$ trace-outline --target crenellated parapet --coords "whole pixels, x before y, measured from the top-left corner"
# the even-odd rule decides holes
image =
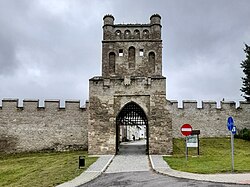
[[[84,111],[86,110],[88,105],[88,101],[87,100],[85,106],[80,106],[80,100],[66,100],[63,107],[61,106],[60,105],[60,100],[45,100],[43,104],[42,105],[44,106],[39,106],[39,100],[27,99],[23,100],[23,106],[19,106],[19,100],[17,99],[3,99],[2,102],[2,106],[0,106],[0,110],[7,111],[14,111],[18,110],[22,111],[35,111],[39,110],[39,111],[43,110],[50,111],[55,110],[53,111],[62,110],[80,110]]]
[[[66,100],[63,106],[60,106],[60,100],[46,100],[39,105],[39,100],[32,100],[26,99],[22,101],[22,107],[19,103],[19,99],[3,99],[0,109],[0,152],[16,152],[29,151],[52,150],[58,150],[87,149],[88,113],[88,101],[86,101],[86,106],[81,108],[79,100]]]
[[[246,128],[250,129],[250,102],[240,101],[236,107],[236,102],[232,101],[222,101],[218,103],[215,101],[202,101],[200,106],[198,108],[198,102],[194,100],[186,100],[182,101],[182,107],[179,107],[178,101],[174,100],[170,100],[169,105],[169,110],[171,111],[172,117],[173,137],[182,137],[180,132],[180,128],[183,124],[187,123],[191,125],[193,129],[200,130],[201,132],[200,136],[205,137],[213,137],[226,136],[230,135],[230,134],[226,126],[228,117],[231,116],[234,118],[236,127],[239,129]]]
[[[239,102],[239,106],[236,107],[236,102],[234,101],[220,101],[219,103],[215,101],[205,100],[206,101],[201,101],[201,107],[198,107],[198,102],[195,100],[184,100],[181,102],[182,106],[183,107],[179,107],[179,102],[176,100],[170,100],[171,107],[174,109],[197,109],[201,110],[202,109],[206,110],[207,109],[212,110],[210,109],[221,110],[233,110],[246,109],[250,109],[250,103],[245,101],[241,101]]]
[[[114,24],[114,20],[115,20],[114,16],[108,14],[103,17],[103,42],[114,41],[114,40],[121,41],[128,41],[137,40],[135,41],[142,40],[161,40],[161,16],[158,14],[153,14],[150,18],[150,22],[145,24],[137,24],[139,23],[131,24],[132,23],[126,24]]]

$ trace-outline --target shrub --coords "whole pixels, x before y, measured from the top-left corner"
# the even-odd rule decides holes
[[[240,130],[239,129],[235,136],[235,138],[243,139],[246,140],[250,141],[250,129],[244,128]]]

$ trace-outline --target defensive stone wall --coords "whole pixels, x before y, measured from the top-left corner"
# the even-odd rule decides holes
[[[220,103],[220,107],[217,107],[217,102],[213,101],[202,101],[202,107],[200,108],[197,107],[197,101],[191,100],[187,100],[182,102],[182,108],[178,108],[178,101],[173,100],[168,104],[170,105],[169,109],[172,114],[172,119],[173,137],[182,137],[180,130],[181,126],[186,123],[190,124],[194,130],[200,130],[201,132],[200,137],[212,137],[229,136],[230,134],[227,128],[227,120],[229,116],[233,116],[235,124],[238,129],[246,128],[250,129],[250,103],[242,101],[240,102],[238,107],[236,107],[236,103],[232,101],[223,101]]]
[[[0,152],[16,152],[29,151],[52,150],[82,149],[87,149],[88,113],[87,106],[88,108],[88,102],[86,102],[86,107],[80,107],[80,101],[65,101],[65,107],[60,107],[60,100],[45,100],[44,107],[39,107],[39,100],[23,100],[23,107],[18,106],[18,99],[4,99],[0,108]]]
[[[83,149],[87,149],[88,145],[88,121],[89,117],[88,102],[86,102],[86,107],[80,107],[80,101],[65,101],[65,107],[60,107],[60,100],[45,100],[44,107],[39,107],[39,100],[24,100],[22,107],[18,106],[18,99],[3,99],[0,108],[0,152],[14,152],[29,151],[52,150]],[[187,100],[182,102],[182,107],[178,107],[178,102],[174,100],[167,102],[167,110],[171,111],[172,121],[172,129],[173,137],[183,137],[180,131],[180,128],[183,124],[188,123],[192,125],[193,129],[201,131],[200,137],[212,137],[229,136],[230,134],[226,126],[228,117],[231,116],[234,118],[235,124],[238,129],[246,128],[250,128],[250,103],[240,101],[238,108],[234,101],[221,102],[219,108],[216,101],[202,101],[201,109],[197,107],[197,101]],[[106,83],[103,79],[103,86],[109,87],[111,82]],[[93,133],[97,129],[92,129],[89,133]],[[156,132],[155,137],[156,135],[163,132]],[[150,80],[146,80],[147,84]],[[160,114],[157,118],[161,118]],[[164,108],[165,104],[162,103]],[[143,107],[143,102],[141,104]]]

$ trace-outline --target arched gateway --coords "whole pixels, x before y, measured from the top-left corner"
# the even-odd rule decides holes
[[[119,153],[120,143],[123,142],[139,140],[146,140],[146,143],[144,148],[145,153],[148,153],[148,120],[146,115],[142,108],[137,104],[134,102],[129,102],[123,107],[116,118],[116,154],[118,154]]]
[[[130,141],[140,139],[146,139],[146,144],[145,148],[148,154],[172,154],[172,122],[170,114],[167,110],[168,106],[166,98],[166,79],[162,74],[162,54],[161,25],[161,17],[157,14],[150,16],[150,23],[144,24],[114,24],[114,17],[111,15],[104,16],[102,51],[102,75],[94,77],[89,80],[89,112],[88,135],[88,148],[89,154],[112,154],[119,153],[120,143],[124,141]],[[146,32],[147,37],[144,36]]]

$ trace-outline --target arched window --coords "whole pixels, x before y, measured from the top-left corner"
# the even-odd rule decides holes
[[[115,53],[114,52],[110,52],[109,55],[109,73],[112,73],[110,74],[115,73]]]
[[[116,38],[117,39],[121,39],[121,31],[120,30],[116,30],[115,34]]]
[[[143,29],[143,39],[149,39],[149,32],[146,28],[144,31]]]
[[[130,47],[128,51],[128,56],[129,68],[134,68],[135,66],[135,48],[134,47]]]
[[[156,72],[155,71],[155,53],[154,52],[150,52],[149,55],[148,59],[149,63],[149,66],[152,73]]]
[[[134,32],[134,38],[136,39],[140,39],[140,31],[136,29]]]
[[[129,30],[125,30],[124,35],[125,40],[126,39],[130,39],[131,37],[131,32]]]

